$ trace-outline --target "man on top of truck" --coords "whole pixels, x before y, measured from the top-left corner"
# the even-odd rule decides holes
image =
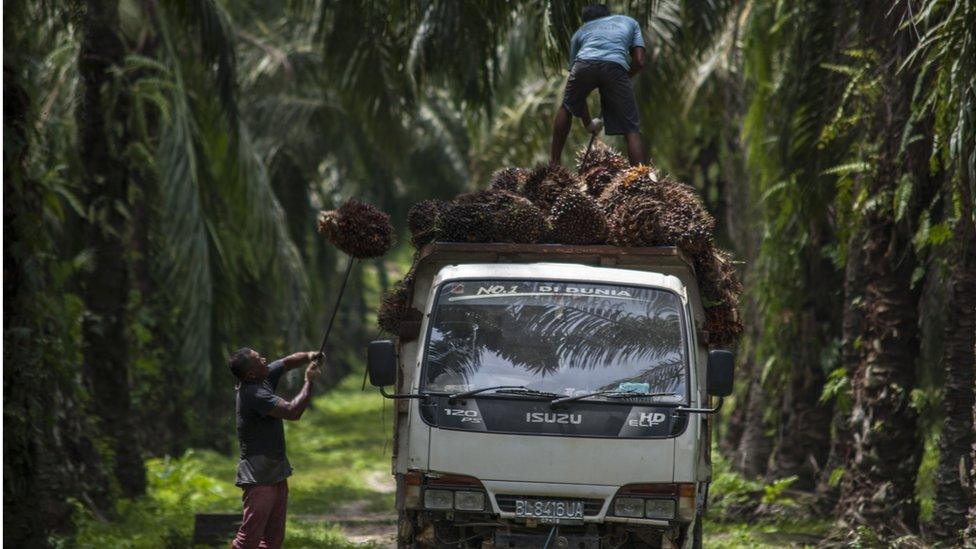
[[[550,155],[550,164],[558,164],[570,129],[573,116],[580,117],[588,132],[596,133],[605,125],[607,135],[625,135],[631,165],[643,164],[645,160],[639,125],[639,117],[631,80],[642,70],[645,60],[645,45],[638,22],[631,17],[611,14],[604,4],[585,5],[582,12],[583,24],[571,39],[570,70],[562,104],[558,110],[554,121]],[[603,120],[591,118],[586,101],[593,88],[599,88]]]
[[[288,490],[287,479],[293,472],[286,455],[282,420],[299,420],[309,403],[312,381],[319,375],[318,362],[323,356],[317,351],[298,352],[268,364],[265,358],[251,348],[242,348],[234,353],[229,362],[230,370],[238,380],[236,403],[237,429],[240,447],[240,458],[235,485],[242,487],[243,521],[231,546],[235,549],[256,548],[280,548],[284,540]],[[274,394],[283,373],[311,363],[305,373],[305,383],[297,395],[289,402]]]

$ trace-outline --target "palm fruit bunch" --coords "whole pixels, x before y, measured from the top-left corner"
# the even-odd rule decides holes
[[[528,171],[522,168],[512,167],[508,167],[497,170],[493,173],[489,181],[488,190],[497,190],[517,193],[524,184],[528,175]]]
[[[743,287],[736,274],[735,267],[730,253],[715,246],[708,246],[704,251],[695,256],[695,269],[700,281],[700,288],[704,299],[711,303],[733,305],[737,304],[739,295],[742,291]]]
[[[539,165],[529,173],[522,188],[522,195],[544,210],[548,210],[562,193],[568,189],[581,189],[582,185],[576,177],[562,166],[556,165]]]
[[[318,217],[318,231],[335,246],[352,257],[361,259],[374,258],[384,255],[393,244],[393,230],[389,220],[389,216],[372,205],[352,199],[349,199],[336,210],[322,211]]]
[[[743,325],[739,317],[738,312],[736,307],[728,305],[718,305],[705,309],[705,329],[708,333],[708,344],[711,346],[727,346],[735,343],[744,330]]]
[[[598,202],[603,210],[607,215],[611,214],[617,206],[628,202],[636,198],[656,192],[656,188],[661,178],[657,171],[647,166],[636,166],[619,173],[601,192],[597,198]]]
[[[526,198],[505,192],[508,199],[497,203],[497,207],[494,212],[494,239],[498,242],[531,243],[542,241],[550,233],[550,224],[542,210]]]
[[[382,298],[377,314],[377,324],[384,331],[393,334],[398,334],[401,321],[406,317],[410,307],[410,301],[414,279],[412,271],[399,282],[394,285]]]
[[[550,238],[551,242],[563,244],[601,244],[606,242],[608,232],[606,218],[596,201],[590,196],[579,190],[570,189],[565,191],[556,199],[549,211],[547,219],[551,225]]]
[[[619,173],[628,168],[629,164],[626,158],[618,152],[602,142],[596,142],[588,154],[585,148],[577,152],[577,171],[580,175],[585,191],[594,198],[599,197],[603,191]]]
[[[494,235],[494,213],[490,205],[482,202],[467,202],[459,203],[455,202],[449,205],[440,216],[440,225],[439,238],[451,242],[492,242]]]
[[[492,242],[504,242],[527,243],[537,242],[545,237],[548,232],[548,223],[542,210],[527,199],[510,192],[489,189],[462,194],[456,197],[454,203],[458,205],[479,204],[487,206],[492,213],[493,219]]]
[[[407,215],[407,224],[411,234],[411,241],[414,247],[418,249],[437,239],[441,215],[448,206],[446,201],[435,199],[429,199],[419,202],[410,208]]]
[[[715,221],[704,207],[691,187],[667,178],[661,178],[650,168],[639,166],[623,172],[601,195],[601,201],[608,218],[611,242],[621,246],[642,246],[673,245],[678,246],[693,254],[704,250],[711,244]]]

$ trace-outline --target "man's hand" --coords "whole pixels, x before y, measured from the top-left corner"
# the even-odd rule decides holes
[[[598,118],[594,118],[591,122],[586,128],[589,133],[595,134],[602,130],[604,126],[602,119]]]
[[[314,381],[321,373],[319,369],[318,363],[313,363],[306,369],[305,376],[305,380],[310,383]]]
[[[317,351],[307,351],[303,352],[296,352],[282,359],[286,370],[287,371],[303,366],[312,362],[316,362],[321,363],[323,358],[323,354]]]

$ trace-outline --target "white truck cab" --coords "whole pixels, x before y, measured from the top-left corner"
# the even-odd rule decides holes
[[[701,524],[711,472],[709,396],[728,396],[732,383],[731,353],[707,350],[702,329],[703,311],[691,264],[676,248],[625,248],[594,246],[435,243],[420,251],[411,301],[415,316],[404,324],[397,340],[370,343],[369,374],[374,386],[395,385],[396,405],[393,466],[400,519],[397,543],[402,547],[534,548],[693,547],[701,543]]]

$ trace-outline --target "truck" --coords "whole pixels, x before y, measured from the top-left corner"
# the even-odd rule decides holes
[[[711,438],[713,415],[733,389],[733,354],[727,350],[709,348],[703,307],[692,260],[676,247],[625,248],[606,245],[577,245],[435,242],[417,252],[408,312],[395,339],[370,342],[367,354],[368,379],[384,396],[395,400],[393,424],[393,468],[398,516],[397,547],[524,548],[700,547],[711,472]]]

